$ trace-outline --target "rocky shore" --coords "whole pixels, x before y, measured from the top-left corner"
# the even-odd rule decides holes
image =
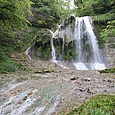
[[[92,71],[88,70],[84,71],[80,70],[79,71],[72,68],[67,64],[64,65],[69,68],[62,69],[58,64],[49,61],[33,60],[25,60],[19,62],[24,66],[28,66],[31,71],[26,72],[20,71],[19,71],[15,73],[4,74],[0,74],[0,114],[3,115],[8,115],[6,114],[15,115],[57,115],[60,113],[66,114],[74,108],[79,106],[83,103],[88,100],[93,96],[97,94],[115,94],[115,74],[102,74],[101,75],[99,71]]]

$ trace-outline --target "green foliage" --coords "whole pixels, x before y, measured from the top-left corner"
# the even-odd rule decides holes
[[[83,16],[88,15],[92,16],[97,15],[109,13],[115,13],[115,12],[114,8],[115,6],[114,6],[115,2],[114,0],[76,0],[75,3],[76,3],[78,7],[77,14],[76,12],[77,16]]]
[[[10,54],[8,53],[11,52],[9,53],[13,52],[13,49],[9,47],[11,46],[8,44],[3,44],[5,45],[1,44],[0,45],[0,73],[14,72],[18,70],[18,64],[14,61],[12,61],[9,57]]]
[[[115,113],[115,107],[114,109],[115,105],[115,96],[113,95],[96,95],[87,102],[83,104],[79,107],[73,110],[69,113],[66,115],[76,115],[74,114],[78,115],[76,114],[81,115],[114,115]]]
[[[101,38],[106,39],[107,37],[114,36],[115,38],[115,20],[111,21],[109,21],[108,24],[105,29],[102,30],[101,34]]]
[[[76,14],[78,16],[92,15],[94,14],[92,3],[93,5],[94,1],[90,0],[76,0],[75,4],[76,3],[78,7]]]
[[[75,3],[77,4],[78,8],[77,12],[76,13],[77,16],[83,16],[87,15],[92,16],[94,22],[97,22],[97,24],[104,24],[104,25],[108,24],[106,28],[102,30],[101,34],[100,32],[101,38],[104,42],[105,41],[107,37],[111,36],[115,36],[115,0],[76,0]]]
[[[12,32],[18,29],[21,29],[25,27],[27,22],[29,23],[26,17],[29,15],[30,15],[30,7],[32,2],[29,1],[31,0],[9,0],[11,1],[5,0],[1,0],[0,3],[0,28],[1,26],[0,31],[1,31],[0,36],[4,36],[4,35],[6,36],[11,35],[12,37]],[[0,37],[0,39],[4,39],[2,38]]]
[[[94,21],[98,23],[98,24],[102,24],[100,23],[105,24],[107,23],[105,22],[107,22],[114,19],[114,13],[105,13],[107,14],[102,14],[94,16],[92,16],[93,20]]]
[[[5,53],[4,55],[2,51],[2,53],[3,55],[0,57],[1,58],[3,59],[1,60],[0,61],[0,73],[14,72],[18,70],[18,64],[14,61],[13,61],[9,58],[8,57],[7,55],[6,57]]]
[[[5,61],[0,62],[0,73],[14,72],[18,70],[18,67],[17,63],[11,60],[7,57],[5,60]]]
[[[23,51],[33,43],[34,40],[35,42],[35,37],[37,34],[39,30],[36,28],[30,27],[28,27],[23,30],[17,33],[16,37],[14,39],[14,43],[13,41],[14,45],[14,49],[19,52],[22,52]]]
[[[51,28],[54,28],[57,23],[59,23],[60,20],[64,19],[64,18],[69,16],[73,11],[74,10],[70,10],[69,3],[67,2],[62,1],[64,0],[38,0],[40,1],[36,0],[32,0],[32,2],[36,3],[33,5],[32,5],[34,9],[35,7],[35,11],[33,11],[33,14],[39,14],[41,16],[42,13],[42,18],[39,17],[37,20],[38,23],[41,24],[48,26]]]

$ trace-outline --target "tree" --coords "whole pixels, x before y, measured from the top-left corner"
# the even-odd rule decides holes
[[[106,39],[107,37],[111,37],[111,36],[115,37],[115,20],[111,21],[109,21],[108,24],[105,29],[102,30],[101,34],[101,38]]]
[[[78,7],[77,14],[79,16],[90,15],[91,16],[103,14],[107,13],[111,11],[113,12],[114,7],[113,9],[113,7],[115,3],[114,0],[76,0],[75,3],[76,3]]]
[[[0,0],[0,27],[3,27],[1,28],[0,29],[0,33],[1,31],[0,36],[1,36],[0,39],[4,36],[8,36],[8,35],[12,34],[12,32],[18,29],[23,29],[21,28],[25,27],[26,24],[29,23],[26,17],[30,14],[30,7],[32,3],[30,0],[9,0],[11,1],[7,0]]]
[[[71,9],[70,11],[69,2],[65,2],[62,0],[32,0],[32,2],[36,3],[31,6],[35,9],[32,11],[34,16],[38,23],[42,25],[42,27],[46,27],[51,28],[53,27],[54,24],[55,26],[57,22],[58,24],[58,22],[66,17],[70,16],[70,15],[72,11]],[[41,19],[40,17],[41,15]]]

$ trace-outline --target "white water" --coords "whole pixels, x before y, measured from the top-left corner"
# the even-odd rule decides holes
[[[65,35],[66,37],[66,42],[74,41],[74,42],[76,49],[76,57],[74,60],[73,58],[74,62],[73,64],[77,70],[98,70],[105,69],[106,67],[102,60],[102,59],[99,48],[97,39],[94,33],[94,29],[92,25],[92,19],[90,17],[86,16],[87,17],[76,17],[75,25],[74,29],[74,33],[72,30],[71,25],[68,25],[65,29],[61,29],[62,26],[63,28],[64,20],[61,25],[60,24],[55,32],[50,31],[52,30],[46,29],[52,34],[51,41],[51,50],[52,48],[51,57],[51,61],[59,65],[60,67],[68,69],[68,67],[64,65],[64,62],[61,63],[61,61],[56,59],[56,54],[55,47],[53,41],[55,39],[62,38],[63,42],[62,47],[62,56],[64,53],[64,47]],[[29,59],[33,59],[28,54],[30,49],[34,44],[28,48],[25,52]]]
[[[74,62],[73,64],[76,68],[78,70],[88,70],[88,69],[85,65],[84,63],[79,63],[81,62],[76,63]]]
[[[53,36],[51,39],[51,45],[52,53],[51,51],[52,55],[52,59],[50,60],[55,61],[56,59],[56,55],[55,48],[53,42]]]
[[[55,63],[61,67],[65,69],[69,69],[69,68],[63,65],[61,61],[57,61],[56,58],[56,53],[53,41],[54,38],[56,38],[56,36],[59,32],[59,30],[61,26],[60,24],[58,28],[54,33],[50,30],[48,28],[47,30],[52,34],[51,41],[51,48],[52,50],[51,55],[52,53],[51,61]],[[64,50],[64,36],[63,38],[63,42],[62,53]],[[63,34],[60,35],[63,36]]]
[[[86,16],[87,17],[76,17],[75,28],[75,38],[76,54],[76,58],[74,63],[74,67],[75,65],[76,69],[81,70],[88,70],[90,68],[91,70],[95,70],[96,68],[96,70],[105,69],[105,65],[102,60],[101,58],[100,51],[98,46],[98,42],[95,35],[93,30],[92,21],[90,17]],[[88,65],[89,67],[85,66]],[[86,49],[87,48],[89,49]]]
[[[33,43],[24,53],[27,55],[30,60],[33,60],[29,54],[29,51],[31,48],[35,43]]]
[[[32,98],[32,96],[35,92],[39,91],[36,89],[32,91],[32,95],[30,97],[29,95],[25,101],[21,101],[25,96],[26,95],[30,92],[30,90],[19,93],[10,97],[4,104],[0,106],[0,115],[7,115],[5,114],[12,115],[22,115],[25,110],[26,112],[26,109],[32,105],[36,100],[35,98]],[[20,102],[22,103],[19,103]]]
[[[74,3],[74,0],[62,0],[62,1],[70,3],[69,4],[70,10],[72,10],[76,8],[77,8]],[[66,8],[66,7],[65,6],[65,8]]]
[[[64,65],[64,62],[60,62],[62,61],[56,59],[56,54],[55,47],[53,41],[53,40],[58,38],[62,38],[63,42],[62,47],[62,54],[64,54],[64,36],[66,36],[67,40],[66,40],[67,42],[74,41],[74,42],[76,49],[76,57],[74,60],[73,58],[74,62],[73,64],[77,70],[98,70],[105,69],[106,67],[102,60],[102,59],[99,48],[97,39],[94,33],[93,29],[94,29],[92,25],[92,21],[90,17],[86,16],[87,17],[76,17],[74,32],[73,34],[72,29],[70,25],[68,25],[65,29],[61,29],[61,26],[63,27],[64,21],[61,25],[60,24],[55,32],[50,31],[52,30],[46,29],[52,34],[51,41],[51,50],[52,48],[51,57],[51,61],[55,63],[61,67],[64,68],[69,69],[68,67]],[[30,49],[34,44],[28,48],[25,52],[29,59],[33,59],[28,54]]]

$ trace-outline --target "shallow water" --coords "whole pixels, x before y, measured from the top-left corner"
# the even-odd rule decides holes
[[[65,69],[63,70],[55,70],[54,72],[50,73],[41,74],[35,73],[26,73],[4,74],[0,74],[1,85],[0,90],[0,114],[3,115],[53,115],[57,115],[60,113],[66,113],[74,108],[79,106],[80,105],[85,101],[88,99],[90,99],[93,95],[98,94],[107,93],[115,94],[115,83],[114,74],[101,74],[97,71],[80,71]]]

